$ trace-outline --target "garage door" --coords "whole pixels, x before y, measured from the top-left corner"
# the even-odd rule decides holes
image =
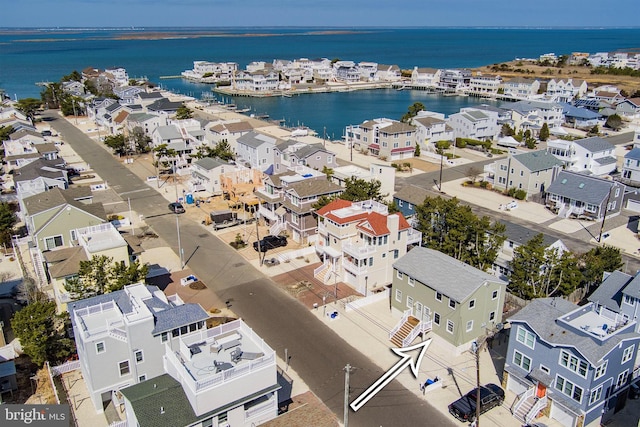
[[[576,415],[563,406],[554,401],[553,400],[550,414],[551,418],[556,420],[566,427],[574,427],[576,420]]]
[[[509,374],[507,382],[507,388],[510,392],[511,391],[517,395],[519,395],[525,392],[529,387],[525,384],[519,381],[516,377],[511,374]]]
[[[636,200],[628,199],[626,209],[630,210],[634,212],[640,212],[640,201]]]

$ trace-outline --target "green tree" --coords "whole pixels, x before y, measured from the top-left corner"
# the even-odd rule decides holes
[[[9,136],[14,132],[14,128],[10,125],[4,126],[0,126],[0,142],[6,141],[9,140]]]
[[[72,354],[74,346],[73,341],[65,336],[65,327],[64,317],[57,315],[55,302],[47,301],[43,302],[39,301],[30,304],[15,314],[11,322],[12,330],[19,339],[23,350],[31,359],[34,364],[41,366],[48,360],[52,362],[60,361]]]
[[[546,247],[543,234],[539,233],[523,245],[516,248],[510,265],[512,272],[509,278],[508,290],[521,298],[529,300],[535,298],[554,296],[566,296],[575,290],[580,284],[583,277],[578,267],[578,262],[574,254],[568,251],[561,252],[554,248]]]
[[[389,195],[380,193],[382,183],[378,180],[367,181],[367,180],[355,178],[347,178],[345,181],[345,188],[343,193],[339,196],[341,199],[356,202],[360,201],[373,200],[377,202],[382,202]]]
[[[60,83],[50,83],[42,90],[40,94],[41,98],[43,104],[46,104],[47,108],[59,108],[59,103],[60,97],[63,93],[62,87]]]
[[[337,196],[331,196],[321,195],[316,203],[312,204],[312,208],[316,211],[320,210],[322,208],[330,203],[334,200],[338,198]]]
[[[427,197],[422,205],[416,206],[416,216],[418,223],[418,230],[423,233],[423,242],[424,246],[437,250],[484,271],[490,267],[497,256],[498,251],[505,239],[504,233],[505,225],[497,222],[492,224],[488,216],[479,218],[472,212],[470,206],[460,204],[457,198],[448,199]]]
[[[420,145],[421,144],[417,143],[414,152],[414,157],[420,157],[421,152]]]
[[[588,132],[587,135],[590,136],[596,136],[600,133],[598,125],[594,125]]]
[[[502,135],[505,136],[511,136],[515,135],[515,131],[506,123],[505,122],[502,126],[501,131]]]
[[[127,153],[128,149],[128,145],[126,140],[123,134],[117,134],[115,135],[109,135],[104,138],[105,145],[112,149],[115,154],[119,155],[123,155]]]
[[[29,120],[33,123],[35,119],[35,115],[37,111],[41,108],[42,104],[42,100],[35,98],[22,98],[24,99],[19,99],[15,105],[16,108],[27,116]]]
[[[421,102],[417,102],[408,107],[408,111],[402,116],[401,121],[406,123],[410,122],[413,117],[417,116],[418,112],[421,111],[425,110],[425,106]]]
[[[606,123],[605,121],[605,126],[616,131],[620,130],[622,127],[623,121],[622,123],[622,118],[617,114],[613,114],[607,118]]]
[[[185,105],[183,103],[176,111],[175,118],[178,120],[191,119],[193,116],[193,111]]]
[[[547,141],[550,135],[549,127],[548,126],[546,122],[544,122],[541,128],[539,135],[539,139],[542,141]]]
[[[230,145],[226,139],[221,139],[223,140],[219,141],[213,149],[213,156],[225,161],[233,160],[236,157]]]
[[[6,202],[0,202],[0,242],[6,245],[11,245],[11,238],[14,233],[14,226],[19,221],[15,213],[15,208],[10,204]]]
[[[152,139],[144,131],[140,126],[137,126],[132,129],[130,137],[134,144],[136,152],[140,154],[148,153],[151,149],[151,145]]]
[[[82,98],[66,93],[64,93],[60,98],[59,104],[61,113],[65,116],[75,115],[80,116],[85,114],[84,100]]]
[[[327,179],[330,180],[331,180],[331,176],[334,174],[334,170],[333,169],[328,167],[325,165],[324,164],[322,171],[323,174],[327,175]]]
[[[76,69],[69,74],[62,77],[61,82],[67,82],[72,81],[81,82],[82,80],[82,75]]]
[[[114,263],[113,258],[102,255],[94,256],[89,260],[80,262],[80,267],[77,276],[66,281],[65,288],[74,300],[83,299],[119,290],[129,284],[136,283],[144,280],[148,272],[148,265],[142,265],[136,261],[127,266],[123,263],[118,262]]]
[[[148,265],[141,265],[139,261],[136,261],[129,264],[128,266],[123,263],[114,263],[111,268],[110,272],[110,277],[109,292],[117,291],[122,289],[127,285],[144,281],[148,273],[149,268]]]
[[[578,265],[583,277],[582,284],[588,293],[598,284],[602,282],[604,273],[619,270],[623,265],[620,248],[605,245],[593,248],[578,257]]]

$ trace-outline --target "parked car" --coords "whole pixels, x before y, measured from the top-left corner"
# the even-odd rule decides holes
[[[285,236],[277,236],[269,235],[258,241],[253,243],[254,250],[262,252],[265,252],[270,249],[274,249],[279,247],[283,247],[287,245],[287,240]]]
[[[173,202],[169,204],[168,207],[170,211],[177,214],[186,212],[182,204],[177,202]]]
[[[462,397],[449,405],[448,410],[454,417],[463,422],[473,422],[476,418],[477,388],[472,390]],[[490,384],[480,387],[480,415],[497,406],[501,406],[504,400],[505,393],[501,387],[495,384]]]

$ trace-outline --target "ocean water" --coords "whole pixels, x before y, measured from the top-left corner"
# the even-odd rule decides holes
[[[324,57],[358,61],[373,61],[384,64],[396,64],[405,70],[415,67],[451,68],[476,67],[521,58],[535,58],[544,53],[568,54],[575,52],[640,51],[640,29],[490,29],[486,28],[378,29],[238,28],[231,29],[183,28],[153,28],[149,29],[58,29],[54,30],[0,29],[0,85],[12,98],[38,97],[40,89],[35,82],[59,80],[61,76],[89,66],[100,68],[115,66],[125,67],[132,78],[144,76],[170,90],[197,97],[211,89],[208,85],[195,84],[179,79],[160,79],[161,76],[179,75],[183,70],[190,69],[194,60],[204,60],[218,62],[233,61],[243,67],[252,61],[271,61],[276,58],[284,59]],[[266,114],[275,119],[284,119],[288,125],[304,124],[331,137],[339,138],[345,126],[376,117],[399,118],[413,102],[423,102],[429,110],[450,114],[462,107],[480,102],[472,98],[443,97],[415,91],[378,90],[264,99],[241,98],[225,100],[241,107],[250,107],[255,114]]]

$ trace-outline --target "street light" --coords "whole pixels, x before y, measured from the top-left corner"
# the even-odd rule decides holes
[[[179,221],[179,214],[176,213],[176,220],[177,234],[178,246],[180,262],[181,270],[184,269],[183,254],[183,250],[181,244],[180,232]]]

